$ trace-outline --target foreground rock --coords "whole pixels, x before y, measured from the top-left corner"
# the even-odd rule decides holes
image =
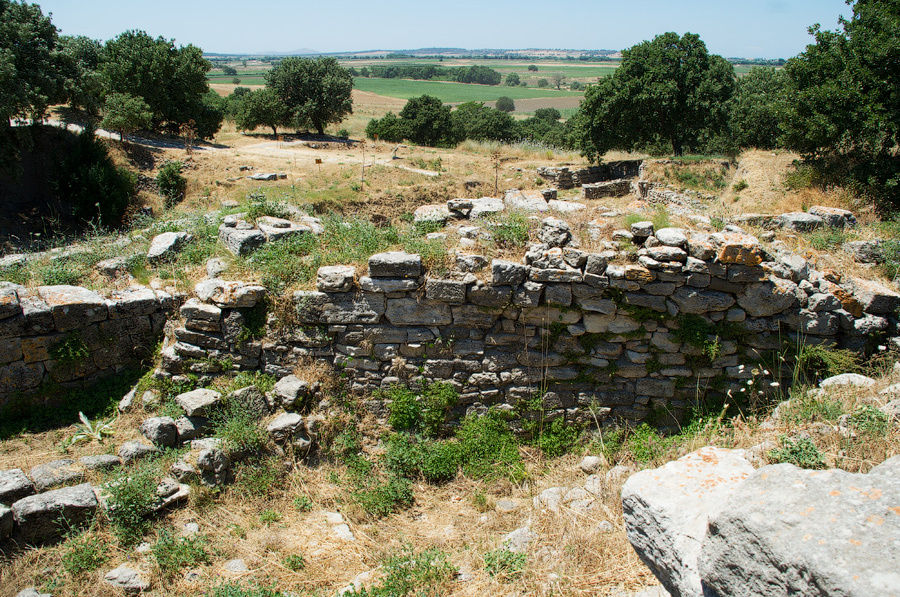
[[[895,594],[900,586],[900,514],[900,459],[900,455],[883,463],[867,474],[854,474],[839,470],[819,471],[804,470],[788,464],[763,467],[737,487],[719,512],[710,517],[709,533],[703,544],[700,567],[705,596],[837,595],[858,597]]]
[[[156,263],[168,260],[174,257],[177,252],[185,245],[193,240],[193,236],[185,232],[166,232],[154,237],[148,250],[147,257],[148,262],[152,263]]]
[[[126,593],[131,594],[140,593],[150,588],[150,583],[142,577],[140,572],[125,565],[121,565],[105,574],[104,578],[104,582],[108,584],[121,589]]]
[[[11,505],[19,537],[23,543],[30,544],[43,542],[59,536],[62,529],[77,527],[87,522],[97,509],[98,501],[89,483],[63,488],[23,498]]]
[[[627,535],[639,556],[673,596],[701,596],[702,590],[698,564],[702,542],[706,532],[708,518],[719,510],[722,504],[753,471],[752,465],[745,459],[743,450],[729,450],[712,447],[706,447],[656,469],[642,471],[630,477],[622,488],[622,503]]]

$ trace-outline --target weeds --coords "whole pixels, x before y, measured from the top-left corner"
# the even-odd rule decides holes
[[[450,583],[454,578],[457,571],[450,562],[448,554],[438,549],[430,549],[419,552],[407,545],[397,553],[387,558],[383,563],[384,577],[378,584],[368,589],[354,590],[343,594],[349,597],[406,597],[410,596],[433,597],[446,594]]]
[[[139,541],[152,526],[151,518],[157,504],[156,488],[158,481],[151,463],[145,463],[133,470],[124,472],[116,479],[103,487],[107,493],[107,515],[111,523],[114,534],[123,545],[131,545]]]
[[[69,538],[66,542],[61,559],[63,567],[69,575],[76,577],[96,569],[103,565],[110,558],[103,542],[89,532],[85,532]]]
[[[509,212],[493,220],[488,223],[488,228],[492,235],[495,245],[501,249],[516,249],[524,247],[529,240],[530,236],[529,220],[525,214],[521,212]]]
[[[821,453],[811,439],[807,437],[790,438],[785,436],[780,437],[781,447],[770,451],[768,455],[769,459],[778,463],[790,463],[801,468],[810,469],[825,469],[827,466]]]
[[[503,577],[508,578],[517,576],[524,572],[527,559],[526,554],[513,552],[506,548],[498,548],[498,549],[485,553],[483,557],[486,572],[492,577]]]
[[[890,430],[890,419],[887,414],[876,408],[870,405],[860,405],[852,414],[849,421],[852,428],[862,434],[874,437],[883,437],[887,435]]]
[[[298,572],[306,568],[306,560],[302,554],[290,554],[281,561],[285,568],[294,572]]]
[[[201,537],[174,537],[167,529],[162,529],[159,533],[157,540],[152,546],[151,551],[158,567],[162,575],[167,578],[171,578],[181,570],[212,562],[211,557],[207,550],[205,540]]]
[[[284,518],[280,512],[270,509],[266,509],[261,512],[259,516],[260,522],[267,525],[274,523],[279,522]]]
[[[418,432],[428,437],[435,437],[446,420],[450,409],[458,400],[458,394],[450,383],[435,382],[425,385],[420,395],[403,386],[396,385],[386,391],[376,395],[376,398],[390,400],[389,409],[390,413],[388,421],[393,428],[401,431]]]

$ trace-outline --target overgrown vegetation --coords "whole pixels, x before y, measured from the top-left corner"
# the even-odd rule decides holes
[[[456,570],[450,562],[447,554],[436,548],[419,551],[408,545],[395,554],[387,558],[383,564],[384,577],[374,586],[344,593],[346,595],[356,597],[405,597],[409,596],[436,597],[447,593],[449,583],[455,578]]]
[[[128,546],[135,544],[149,531],[153,523],[152,516],[157,505],[156,487],[159,480],[153,461],[146,461],[129,470],[125,470],[117,477],[105,485],[104,489],[108,495],[107,500],[108,507],[106,511],[114,534],[121,544]]]
[[[166,529],[161,529],[156,540],[151,549],[155,562],[164,578],[172,578],[181,570],[211,563],[211,556],[206,546],[206,540],[199,536],[189,537],[175,537]]]

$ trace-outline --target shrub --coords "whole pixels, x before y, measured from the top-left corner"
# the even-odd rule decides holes
[[[529,222],[525,214],[518,212],[512,212],[503,216],[503,218],[488,224],[495,243],[499,248],[511,249],[524,247],[529,239]]]
[[[152,545],[152,554],[161,573],[165,578],[170,578],[183,569],[197,566],[201,564],[209,564],[211,559],[206,547],[206,541],[201,537],[173,537],[168,530],[162,529],[159,533],[157,541]]]
[[[647,463],[661,456],[667,448],[667,443],[663,437],[652,427],[645,423],[632,430],[625,442],[630,452],[637,462]]]
[[[540,88],[545,88],[549,86],[549,83],[547,79],[542,78],[537,81],[537,86]]]
[[[369,476],[362,478],[357,488],[350,495],[352,501],[366,512],[371,517],[380,518],[388,515],[401,508],[411,505],[414,500],[410,484],[407,479],[394,475],[388,475],[387,478],[382,478]]]
[[[73,577],[92,571],[100,567],[109,558],[105,543],[90,533],[83,533],[67,539],[61,559],[63,568]]]
[[[399,552],[387,558],[383,563],[384,577],[378,584],[368,589],[354,590],[344,594],[349,597],[407,597],[411,596],[434,597],[448,593],[448,585],[454,578],[457,572],[450,562],[447,554],[437,549],[429,549],[417,553],[411,546],[404,546]]]
[[[847,349],[837,349],[829,346],[817,345],[802,345],[796,357],[796,376],[799,381],[815,381],[821,378],[859,370],[859,354]]]
[[[563,418],[557,418],[547,424],[540,430],[536,439],[536,445],[540,448],[544,455],[551,458],[561,456],[571,451],[574,447],[579,439],[581,430],[580,426],[571,423],[567,423]]]
[[[166,206],[169,207],[182,200],[186,192],[187,180],[182,174],[183,166],[182,162],[178,161],[168,161],[160,167],[156,177],[156,180],[159,191],[165,200]]]
[[[890,419],[888,415],[880,410],[870,405],[861,405],[850,417],[850,425],[857,431],[862,434],[881,437],[886,436],[890,429]]]
[[[307,496],[304,495],[295,497],[293,501],[293,505],[295,509],[301,512],[307,512],[311,510],[313,506],[312,500]]]
[[[267,434],[260,424],[259,419],[260,413],[254,411],[254,404],[244,404],[238,399],[230,396],[212,415],[214,434],[223,440],[223,447],[228,453],[243,455],[262,452],[267,440]]]
[[[283,559],[283,565],[288,569],[294,572],[298,572],[306,567],[306,562],[304,556],[301,554],[290,554]]]
[[[238,493],[247,496],[264,496],[275,490],[279,480],[283,475],[283,465],[276,456],[251,458],[245,461],[237,468],[234,487]]]
[[[249,203],[247,210],[247,219],[255,223],[258,218],[263,216],[267,216],[285,219],[290,218],[291,212],[283,202],[277,201],[270,201],[266,195],[262,193],[251,193],[248,195]]]
[[[526,563],[526,554],[513,552],[506,548],[498,548],[498,549],[485,553],[483,557],[486,571],[492,577],[498,576],[509,577],[520,575],[524,570]]]
[[[158,481],[150,462],[130,471],[125,471],[105,486],[108,496],[107,501],[108,507],[106,512],[118,540],[125,545],[136,543],[152,526],[151,517],[157,504],[156,489]]]
[[[744,179],[742,179],[736,183],[732,187],[733,192],[741,192],[749,187],[749,183]]]
[[[483,416],[471,415],[464,418],[456,435],[459,442],[460,459],[465,474],[474,478],[507,478],[514,482],[520,482],[526,475],[515,438],[498,412],[492,410]]]
[[[416,394],[405,387],[396,385],[381,396],[392,401],[389,407],[390,414],[388,421],[391,426],[400,431],[420,432],[426,436],[433,437],[437,435],[440,428],[446,420],[449,410],[458,401],[458,394],[450,383],[435,382],[425,385],[421,394]]]
[[[508,113],[515,111],[515,107],[514,100],[506,96],[502,96],[496,100],[495,106],[497,110]]]
[[[810,469],[825,469],[827,466],[821,453],[811,439],[807,437],[790,438],[782,435],[781,440],[781,447],[770,451],[768,457],[772,460],[778,463],[790,463],[801,468]]]
[[[262,523],[267,525],[273,523],[281,521],[283,517],[281,513],[277,511],[271,509],[267,509],[260,512],[259,518]]]

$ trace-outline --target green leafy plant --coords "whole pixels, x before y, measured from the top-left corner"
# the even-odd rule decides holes
[[[890,429],[890,419],[887,414],[876,408],[870,405],[861,405],[854,411],[850,417],[850,424],[857,432],[867,435],[878,437],[882,437],[887,435]]]
[[[156,181],[160,193],[164,198],[167,206],[171,206],[183,199],[186,191],[187,183],[187,179],[182,175],[183,167],[183,163],[179,161],[166,161],[157,172]]]
[[[391,401],[389,408],[390,413],[388,422],[396,430],[420,432],[426,436],[433,437],[437,435],[441,425],[445,422],[449,410],[458,400],[458,394],[451,384],[439,382],[435,382],[425,385],[421,393],[416,393],[404,386],[396,385],[380,395],[384,398]]]
[[[807,437],[802,437],[792,438],[785,436],[780,437],[781,447],[771,450],[768,455],[769,459],[778,463],[790,463],[801,468],[810,469],[825,469],[827,466],[823,456],[811,439]]]
[[[294,498],[293,503],[295,509],[301,512],[307,512],[311,510],[313,506],[313,502],[308,496],[302,495]]]
[[[506,548],[502,547],[492,551],[485,553],[483,557],[486,571],[491,577],[503,577],[510,578],[520,575],[524,570],[527,559],[526,554],[513,552]]]
[[[732,190],[736,193],[746,189],[749,187],[749,183],[744,179],[742,179],[734,184],[733,183]]]
[[[259,518],[262,523],[267,525],[273,523],[281,521],[283,517],[281,513],[277,511],[271,509],[267,509],[260,512]]]
[[[494,242],[499,248],[508,249],[523,248],[528,241],[530,236],[529,231],[530,231],[529,222],[525,214],[520,212],[509,212],[488,223],[488,227],[493,237]]]
[[[71,576],[76,577],[96,569],[105,563],[109,557],[105,543],[89,532],[85,532],[69,538],[65,543],[61,559],[63,567]]]
[[[95,440],[102,443],[105,436],[110,436],[114,434],[114,428],[115,418],[106,420],[97,420],[93,422],[82,412],[79,412],[79,418],[81,422],[77,427],[78,431],[70,438],[64,442],[64,448],[80,442],[90,441]]]
[[[290,554],[282,560],[284,567],[294,572],[298,572],[306,567],[306,560],[302,554]]]
[[[447,554],[437,549],[430,549],[418,552],[408,545],[386,559],[383,564],[384,576],[380,582],[373,587],[356,590],[345,593],[348,597],[437,597],[448,593],[449,584],[454,578],[457,571],[450,562]]]
[[[129,471],[124,471],[115,479],[104,486],[107,496],[107,514],[117,539],[124,545],[130,545],[137,542],[152,526],[151,518],[157,504],[156,488],[158,480],[155,475],[155,471],[148,463]]]
[[[178,571],[188,568],[211,563],[211,556],[207,549],[205,539],[201,537],[174,537],[167,529],[162,529],[159,533],[157,540],[152,546],[151,551],[158,567],[162,575],[167,578],[172,578]]]
[[[89,348],[78,333],[73,332],[66,335],[64,339],[48,348],[48,353],[51,358],[56,361],[58,365],[67,366],[75,366],[81,363],[90,356]]]

